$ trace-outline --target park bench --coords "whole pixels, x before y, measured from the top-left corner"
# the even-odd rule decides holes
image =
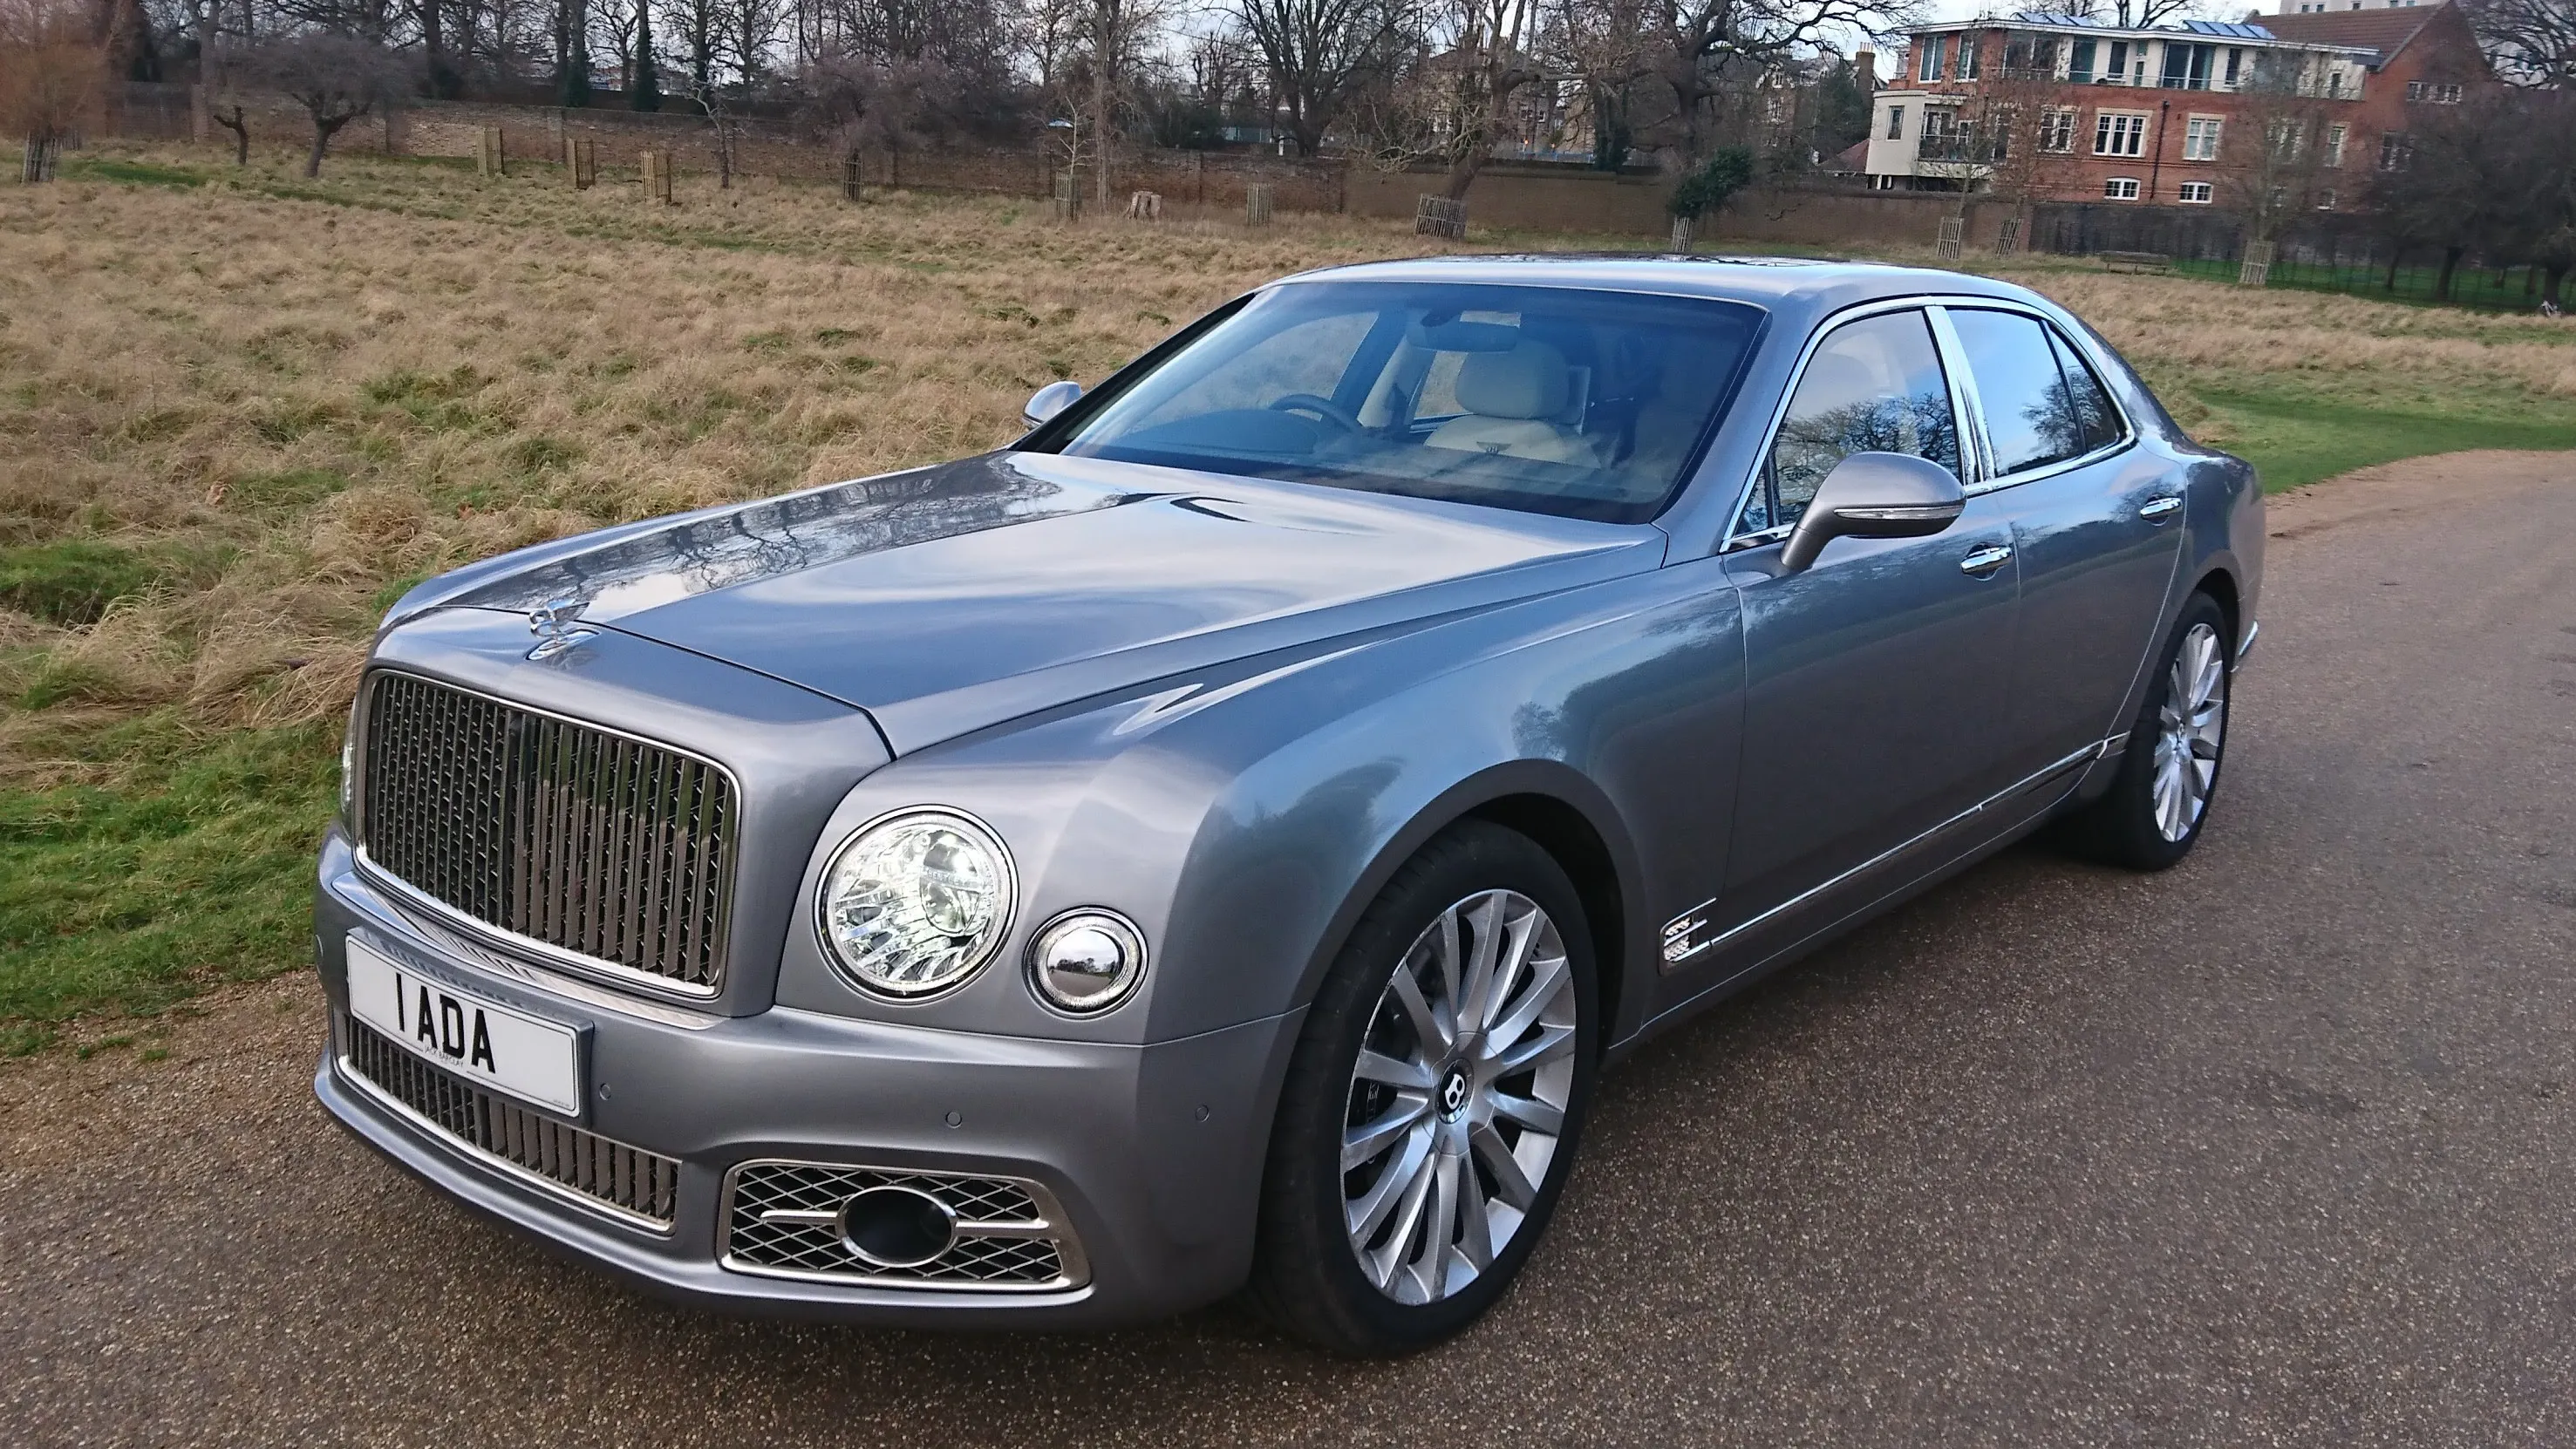
[[[2096,254],[2108,270],[2119,272],[2148,273],[2169,273],[2172,269],[2172,258],[2162,253],[2107,251]]]

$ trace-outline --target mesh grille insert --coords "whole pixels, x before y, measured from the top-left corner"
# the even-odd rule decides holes
[[[663,1229],[674,1221],[679,1163],[563,1123],[477,1086],[416,1057],[360,1021],[346,1017],[348,1069],[421,1118],[451,1140],[559,1189]]]
[[[1047,1291],[1079,1286],[1082,1275],[1069,1228],[1031,1186],[1007,1179],[764,1161],[736,1168],[729,1195],[725,1266],[743,1271],[838,1279],[869,1285],[981,1291]],[[844,1203],[861,1191],[880,1186],[909,1187],[940,1199],[956,1216],[956,1237],[946,1253],[917,1268],[891,1268],[868,1264],[850,1250],[833,1218]]]
[[[734,789],[724,771],[695,756],[534,712],[406,674],[380,671],[373,679],[366,717],[362,834],[369,861],[414,889],[475,920],[589,959],[651,975],[703,995],[721,986],[733,859]]]

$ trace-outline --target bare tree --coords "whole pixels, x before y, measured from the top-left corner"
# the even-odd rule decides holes
[[[1446,95],[1448,171],[1443,193],[1452,200],[1463,199],[1490,156],[1514,91],[1546,75],[1534,46],[1541,13],[1538,0],[1454,0],[1449,52],[1438,68]]]
[[[246,166],[249,150],[248,108],[244,93],[247,68],[241,62],[235,43],[218,35],[200,53],[200,73],[207,114],[210,120],[233,133],[236,166]]]
[[[2463,8],[2495,66],[2498,77],[2522,85],[2560,89],[2576,87],[2576,0],[2465,0]]]
[[[249,79],[255,79],[262,88],[282,93],[305,108],[314,130],[304,172],[307,177],[317,177],[329,144],[346,125],[370,114],[406,88],[410,71],[402,58],[376,42],[341,30],[313,29],[260,43],[241,58]]]
[[[1715,102],[1732,87],[1747,88],[1759,76],[1848,33],[1878,33],[1910,20],[1919,12],[1918,0],[1662,0],[1651,26],[1654,42],[1649,68],[1671,94],[1677,156],[1686,171],[1704,158],[1717,139]]]
[[[75,0],[0,0],[0,121],[23,139],[25,150],[24,180],[36,181],[50,178],[53,158],[62,141],[90,119],[101,100],[108,69],[107,51],[94,25],[96,12]]]
[[[1232,17],[1261,53],[1281,120],[1303,155],[1317,155],[1329,130],[1360,93],[1390,73],[1414,47],[1414,0],[1232,0]]]

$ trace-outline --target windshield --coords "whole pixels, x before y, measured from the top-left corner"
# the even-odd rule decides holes
[[[1666,506],[1705,437],[1762,317],[1742,303],[1566,288],[1455,284],[1322,282],[1285,284],[1261,295],[1108,399],[1054,443],[1062,453],[1443,499],[1613,522],[1644,522]]]

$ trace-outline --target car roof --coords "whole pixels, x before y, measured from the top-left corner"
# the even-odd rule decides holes
[[[1354,264],[1299,274],[1285,280],[1299,283],[1320,281],[1461,282],[1573,287],[1706,297],[1819,314],[1864,302],[1916,295],[1975,295],[2022,301],[2039,300],[2024,288],[1990,278],[1946,270],[1830,259],[1775,256],[1665,255],[1612,253],[1449,255]]]

